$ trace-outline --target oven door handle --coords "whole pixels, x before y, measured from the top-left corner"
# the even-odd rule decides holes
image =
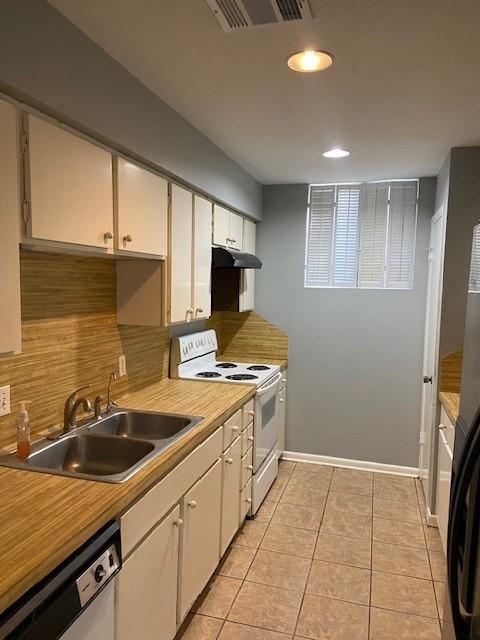
[[[279,383],[282,377],[282,373],[278,372],[272,382],[266,386],[261,386],[257,392],[257,397],[261,397],[262,396],[269,391]]]

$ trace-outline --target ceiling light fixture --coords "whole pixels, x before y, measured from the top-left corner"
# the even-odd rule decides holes
[[[299,72],[307,73],[323,71],[332,65],[333,61],[333,56],[326,51],[316,50],[305,50],[305,51],[294,53],[288,58],[287,65],[293,70]]]
[[[327,151],[322,154],[326,158],[344,158],[350,156],[350,152],[346,150],[339,148],[334,148],[332,149]]]

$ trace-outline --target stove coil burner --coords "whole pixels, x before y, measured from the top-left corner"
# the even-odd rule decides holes
[[[218,368],[227,369],[236,368],[237,366],[236,364],[228,362],[217,363],[216,366]]]
[[[247,367],[247,370],[254,371],[266,371],[270,369],[270,367],[265,365],[254,365]]]
[[[234,375],[229,375],[225,377],[230,380],[241,381],[245,381],[258,379],[258,376],[251,374],[232,374]]]
[[[196,374],[196,377],[209,378],[216,378],[221,377],[221,374],[217,372],[212,372],[208,371],[210,372],[201,372]]]

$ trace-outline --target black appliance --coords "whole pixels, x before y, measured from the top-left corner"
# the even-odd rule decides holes
[[[456,424],[452,471],[447,557],[448,563],[448,587],[446,591],[445,614],[442,635],[442,640],[480,640],[480,450],[480,223],[474,227],[466,316],[459,418]]]

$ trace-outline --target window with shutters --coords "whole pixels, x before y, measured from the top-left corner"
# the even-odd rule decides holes
[[[418,180],[392,181],[370,183],[310,185],[307,221],[305,268],[305,287],[328,287],[402,289],[413,288],[418,189]]]

